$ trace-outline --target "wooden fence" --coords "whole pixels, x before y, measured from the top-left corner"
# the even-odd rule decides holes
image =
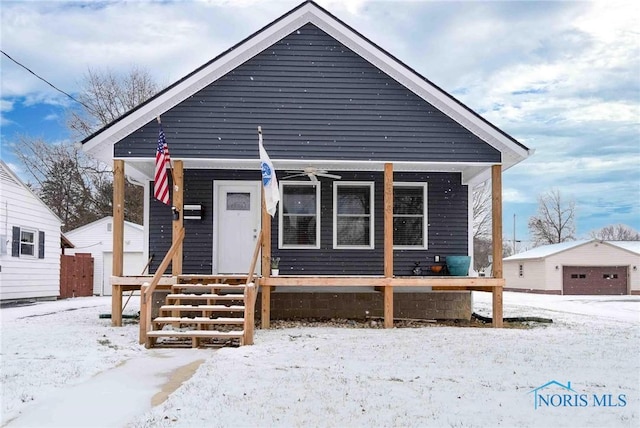
[[[93,295],[94,260],[90,253],[78,253],[74,255],[61,255],[60,286],[60,299]]]

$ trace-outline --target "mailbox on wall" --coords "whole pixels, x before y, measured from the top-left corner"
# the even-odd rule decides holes
[[[184,205],[183,210],[183,218],[186,220],[201,220],[203,214],[202,205],[196,205],[190,204],[192,205]]]

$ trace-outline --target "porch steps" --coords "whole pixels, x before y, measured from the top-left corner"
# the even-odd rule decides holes
[[[246,277],[234,276],[229,278],[218,275],[210,277],[200,276],[178,276],[178,283],[172,286],[170,293],[166,296],[164,305],[159,307],[159,316],[152,320],[151,331],[147,332],[147,347],[208,347],[239,346],[243,344],[245,329],[245,287]]]

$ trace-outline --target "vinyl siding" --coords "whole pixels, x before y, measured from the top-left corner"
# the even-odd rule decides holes
[[[256,141],[256,127],[262,125],[270,157],[277,159],[326,159],[329,150],[332,159],[347,160],[457,162],[500,162],[500,153],[428,103],[313,25],[307,24],[163,114],[162,120],[172,156],[178,158],[257,159],[258,155]],[[116,144],[115,157],[151,157],[157,140],[157,124],[153,120]]]
[[[0,166],[0,177],[2,190],[0,200],[0,223],[6,226],[6,235],[2,244],[6,246],[0,257],[0,300],[43,298],[54,298],[59,296],[60,264],[60,258],[61,250],[60,245],[61,221],[31,192]],[[36,240],[44,231],[44,258],[38,258],[38,242],[35,247],[35,257],[12,257],[11,252],[12,227],[26,228],[36,231]],[[5,229],[1,234],[5,236]]]
[[[321,248],[308,250],[278,249],[278,222],[277,215],[272,224],[272,255],[281,257],[280,268],[282,274],[315,274],[382,275],[384,250],[383,243],[383,172],[362,172],[330,171],[341,176],[343,181],[357,181],[374,182],[375,249],[360,250],[333,249],[333,181],[321,178]],[[467,255],[467,187],[461,184],[460,173],[395,173],[394,180],[398,182],[428,182],[428,250],[394,250],[394,270],[396,275],[410,275],[416,260],[424,267],[431,265],[435,255],[445,256],[449,254]],[[184,249],[183,272],[190,274],[208,274],[213,272],[213,180],[260,180],[260,171],[206,170],[185,170],[185,204],[200,204],[204,207],[202,220],[184,220],[186,233]],[[151,198],[150,203],[149,238],[149,253],[155,255],[150,271],[154,273],[170,246],[172,230],[171,223],[171,208]]]

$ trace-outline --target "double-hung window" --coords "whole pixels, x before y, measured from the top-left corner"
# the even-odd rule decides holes
[[[20,229],[20,256],[25,256],[36,257],[36,231],[27,229]]]
[[[374,248],[374,231],[373,198],[374,184],[359,182],[339,182],[335,181],[333,189],[334,212],[333,225],[333,248]]]
[[[394,248],[399,249],[427,249],[427,183],[394,183],[393,194],[393,238]]]
[[[279,243],[279,248],[320,248],[320,182],[280,182],[282,199],[280,212]]]

